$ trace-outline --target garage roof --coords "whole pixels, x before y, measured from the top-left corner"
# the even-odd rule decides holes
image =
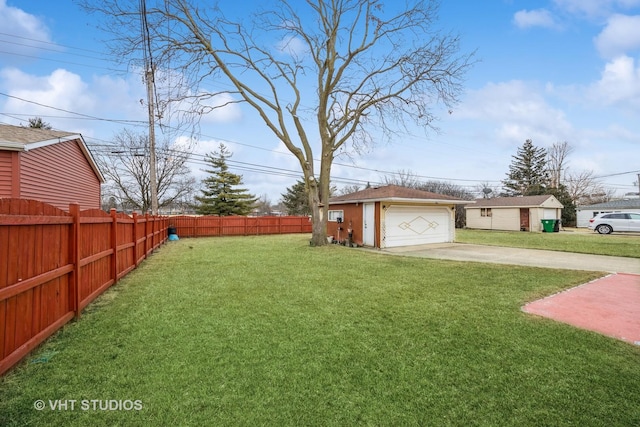
[[[106,182],[85,142],[81,134],[40,128],[35,128],[7,125],[0,125],[0,150],[28,152],[27,151],[64,142],[76,140],[82,152],[90,166],[94,171],[101,183]]]
[[[394,185],[389,185],[378,187],[372,187],[359,191],[341,196],[333,197],[328,202],[332,204],[343,203],[353,203],[369,201],[398,201],[443,202],[450,204],[461,204],[474,203],[471,201],[467,201],[454,197],[441,194]]]
[[[553,195],[537,195],[533,196],[500,197],[484,199],[477,199],[474,205],[467,207],[470,208],[497,207],[539,207],[541,206],[550,199],[552,199],[547,207],[556,207],[551,205],[560,205],[558,207],[562,207],[562,206]]]
[[[625,199],[623,200],[616,200],[590,205],[578,206],[577,209],[580,210],[605,209],[640,209],[640,199]]]

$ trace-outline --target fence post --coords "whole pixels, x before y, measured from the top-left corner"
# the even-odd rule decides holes
[[[135,212],[132,213],[133,223],[133,229],[132,233],[133,237],[133,241],[134,247],[133,245],[134,259],[134,264],[136,267],[139,265],[138,256],[138,241],[137,237],[138,219],[138,214]]]
[[[149,218],[149,214],[148,211],[145,215],[145,260],[148,255],[149,251],[149,222],[150,222]]]
[[[111,231],[111,243],[113,254],[111,261],[111,273],[114,281],[113,284],[115,284],[118,280],[118,264],[117,260],[118,256],[117,228],[117,213],[115,208],[110,209],[110,214],[112,218]]]
[[[71,287],[70,292],[71,302],[71,307],[74,312],[74,316],[77,320],[80,316],[80,263],[81,253],[80,244],[81,240],[80,235],[80,206],[76,203],[71,203],[69,206],[69,211],[73,218],[73,221],[70,232],[71,236],[70,242],[71,250],[71,261],[73,264],[73,270],[70,283]]]

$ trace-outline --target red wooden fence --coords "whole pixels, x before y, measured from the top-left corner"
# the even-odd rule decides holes
[[[279,234],[312,232],[309,217],[158,217],[134,214],[130,216],[112,210],[109,214],[100,210],[80,210],[78,204],[71,204],[68,213],[39,201],[20,199],[0,199],[0,376],[18,362],[34,348],[80,313],[89,303],[137,266],[155,249],[167,240],[169,227],[175,227],[178,235],[184,237]]]
[[[233,216],[222,217],[210,216],[175,216],[169,218],[169,226],[176,228],[177,236],[182,237],[228,236],[237,235],[256,235],[302,233],[312,233],[312,224],[310,218],[305,216],[275,216],[255,217]]]
[[[83,308],[108,288],[133,269],[167,238],[168,219],[164,217],[119,214],[112,210],[110,214],[97,210],[80,211],[78,204],[71,204],[68,213],[38,201],[19,199],[0,199],[0,375],[20,360],[35,347],[73,318],[79,316]]]

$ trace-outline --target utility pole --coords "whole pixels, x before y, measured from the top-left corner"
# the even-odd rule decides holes
[[[152,215],[158,215],[157,177],[156,161],[155,138],[155,110],[154,97],[155,93],[154,70],[147,17],[146,10],[146,0],[140,0],[141,29],[143,45],[145,73],[145,77],[147,92],[149,135],[149,154],[151,211]]]
[[[150,66],[145,72],[145,77],[147,89],[148,109],[149,131],[149,154],[150,183],[151,211],[152,215],[158,215],[158,209],[157,180],[156,161],[155,138],[155,121],[154,86],[154,71]]]
[[[640,172],[638,175],[637,173],[637,177],[638,193],[639,198],[640,196]]]

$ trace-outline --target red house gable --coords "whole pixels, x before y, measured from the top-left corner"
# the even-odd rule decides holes
[[[81,135],[67,132],[4,125],[0,125],[0,198],[19,198],[40,200],[67,211],[70,203],[79,203],[82,209],[98,209],[101,205],[100,186],[104,180]]]

